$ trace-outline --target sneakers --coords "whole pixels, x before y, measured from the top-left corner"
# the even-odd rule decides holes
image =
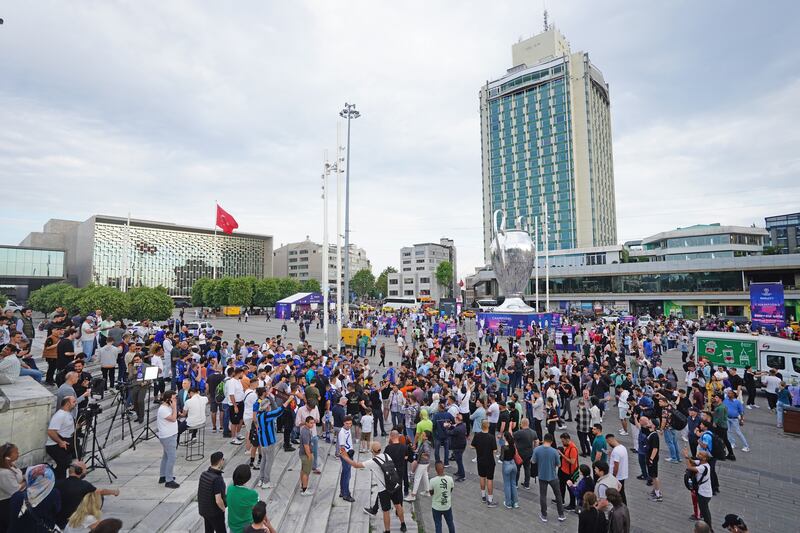
[[[372,516],[376,516],[377,514],[377,509],[373,510],[373,509],[368,507],[364,507],[363,509],[364,513]]]
[[[752,410],[753,406],[749,405],[748,406],[747,404],[746,409],[751,410]]]
[[[342,496],[342,498],[343,500],[351,503],[355,502],[355,500],[352,496],[348,495],[346,496]]]
[[[217,433],[217,429],[216,427],[212,427],[212,433]]]
[[[746,453],[750,452],[750,448],[746,446],[741,449],[741,451]]]
[[[163,476],[159,478],[158,483],[160,484],[164,484],[166,480]]]
[[[559,521],[562,522],[566,520],[566,516],[564,515],[559,515],[558,518]]]
[[[406,522],[401,522],[401,524],[400,528],[401,532],[405,533],[407,531],[407,527],[405,523]]]
[[[521,485],[523,489],[527,490],[531,490],[530,484],[528,484],[522,483]]]
[[[230,444],[235,445],[240,445],[244,442],[243,441],[238,439],[239,438],[235,438],[230,441]]]
[[[258,487],[262,489],[271,489],[275,486],[270,482],[267,482],[259,481],[258,483]]]
[[[658,495],[652,494],[649,499],[654,502],[659,502],[657,503],[663,502],[663,497],[660,495]]]
[[[481,499],[482,503],[486,503],[487,500],[485,496],[482,496]]]
[[[621,431],[618,433],[622,436],[626,436],[630,434],[629,433],[625,431]]]
[[[540,512],[539,516],[541,521],[545,523],[549,520],[547,518],[544,514],[543,516]]]
[[[404,501],[411,502],[415,501],[416,500],[416,496],[409,495],[404,497]]]
[[[513,509],[514,508],[513,505],[510,505],[506,502],[503,503],[503,504],[505,508],[509,509]]]
[[[301,490],[300,496],[311,496],[314,494],[313,491],[306,489],[308,490]]]
[[[491,501],[492,502],[487,502],[487,507],[490,508],[495,508],[498,506],[497,502]]]
[[[170,481],[165,483],[165,487],[167,488],[174,489],[178,489],[180,486],[177,482],[173,481]]]

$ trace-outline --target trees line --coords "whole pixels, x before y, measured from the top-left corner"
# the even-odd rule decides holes
[[[69,315],[79,314],[83,316],[98,309],[102,309],[106,317],[112,316],[116,319],[141,320],[165,320],[172,316],[174,303],[164,287],[135,287],[125,292],[113,287],[90,285],[84,288],[79,288],[63,283],[54,283],[31,292],[28,301],[28,308],[44,313],[50,313],[58,307],[64,308]]]
[[[200,307],[210,307],[215,308],[224,306],[257,307],[274,307],[277,301],[299,292],[321,292],[319,280],[313,279],[301,281],[293,278],[272,278],[258,279],[254,277],[223,277],[218,279],[204,278],[197,279],[192,287],[192,305]]]

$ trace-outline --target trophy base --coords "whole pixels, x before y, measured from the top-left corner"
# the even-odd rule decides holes
[[[536,313],[536,310],[529,306],[519,297],[510,297],[505,299],[503,303],[498,307],[494,308],[493,312],[497,313],[520,314]]]

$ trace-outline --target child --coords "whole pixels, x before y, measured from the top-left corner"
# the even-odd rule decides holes
[[[362,449],[369,450],[371,445],[371,437],[373,429],[373,425],[374,421],[373,416],[370,411],[366,414],[362,415],[361,420],[361,447],[359,450],[359,454]]]

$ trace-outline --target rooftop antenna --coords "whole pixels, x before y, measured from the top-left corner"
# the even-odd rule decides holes
[[[544,32],[548,31],[549,27],[548,18],[548,14],[546,6],[546,0],[543,0],[543,18]]]

